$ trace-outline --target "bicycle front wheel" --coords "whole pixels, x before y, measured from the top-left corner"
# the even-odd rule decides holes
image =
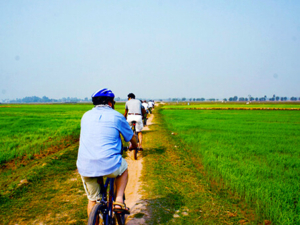
[[[108,223],[106,221],[105,215],[103,215],[102,210],[106,206],[104,206],[100,204],[96,204],[93,208],[91,212],[90,213],[88,220],[88,225],[108,225]]]

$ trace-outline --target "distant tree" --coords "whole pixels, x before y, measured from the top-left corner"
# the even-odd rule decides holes
[[[279,101],[280,97],[278,96],[275,97],[276,101]]]
[[[183,96],[182,101],[186,101],[186,98],[184,97]]]
[[[237,101],[238,99],[237,95],[236,97],[235,95],[233,98],[233,101]]]
[[[223,101],[227,101],[227,98],[224,98]]]
[[[49,102],[50,100],[48,97],[44,96],[42,98],[42,102]]]
[[[291,101],[297,101],[297,97],[291,97],[291,99],[290,97]]]

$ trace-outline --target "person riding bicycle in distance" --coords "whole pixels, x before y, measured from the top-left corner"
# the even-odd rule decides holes
[[[131,149],[137,147],[137,143],[134,137],[133,132],[128,123],[122,114],[114,110],[114,98],[115,96],[111,90],[103,89],[93,93],[92,98],[94,108],[86,112],[81,119],[80,141],[78,153],[77,164],[78,171],[81,176],[88,199],[87,211],[89,215],[97,200],[100,199],[100,185],[97,183],[98,177],[104,176],[111,178],[115,178],[116,190],[116,198],[114,204],[114,211],[129,213],[129,208],[127,208],[123,201],[123,196],[128,180],[128,172],[126,160],[122,158],[121,152],[122,148],[122,141],[120,135],[121,134],[126,142],[131,142]]]
[[[142,132],[141,132],[143,128],[143,118],[147,116],[147,114],[145,110],[140,101],[140,100],[135,99],[135,95],[133,93],[129,93],[131,94],[128,94],[128,100],[125,105],[125,111],[124,115],[130,125],[132,124],[132,121],[136,121],[136,131],[138,134],[139,142],[139,146],[140,150],[143,150],[142,145]]]

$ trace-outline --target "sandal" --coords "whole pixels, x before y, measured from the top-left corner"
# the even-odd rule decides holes
[[[114,205],[113,210],[115,212],[129,214],[130,214],[130,210],[128,207],[127,208],[125,203],[117,202],[113,202],[113,207]],[[117,208],[114,206],[119,206],[122,208]]]

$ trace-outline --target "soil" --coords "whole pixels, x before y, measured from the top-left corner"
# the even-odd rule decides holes
[[[126,220],[126,224],[130,225],[145,224],[146,217],[149,217],[149,213],[146,211],[147,205],[146,201],[142,200],[142,183],[140,179],[142,172],[144,160],[141,152],[139,152],[137,160],[134,160],[133,156],[130,152],[126,158],[127,164],[128,162],[129,180],[125,191],[126,201],[126,205],[131,209],[131,213]],[[154,115],[150,114],[147,121],[147,126],[144,127],[143,130],[144,131],[150,130],[149,126],[151,126]],[[147,148],[144,148],[147,145],[143,143],[143,145],[144,151],[147,151]]]

